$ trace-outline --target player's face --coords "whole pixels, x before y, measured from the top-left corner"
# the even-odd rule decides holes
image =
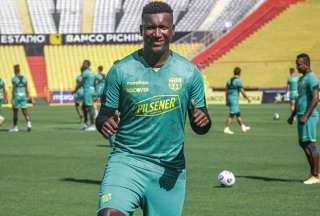
[[[20,72],[20,67],[18,66],[14,66],[14,71],[15,75],[18,75]]]
[[[306,63],[304,58],[298,58],[296,61],[296,66],[297,70],[301,73],[305,73],[308,69],[309,67]]]
[[[145,14],[142,19],[142,24],[140,28],[142,36],[143,36],[144,44],[144,49],[148,49],[146,50],[151,51],[154,53],[164,53],[164,52],[169,50],[169,45],[171,38],[175,35],[172,15],[168,13],[159,13],[157,14]]]
[[[85,71],[87,68],[89,68],[90,64],[88,61],[84,61],[82,67]]]

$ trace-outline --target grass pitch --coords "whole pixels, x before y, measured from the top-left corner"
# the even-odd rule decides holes
[[[188,216],[222,216],[227,215],[260,216],[317,215],[319,211],[320,195],[320,185],[306,186],[302,184],[303,178],[308,175],[308,168],[304,155],[297,142],[296,126],[290,126],[285,123],[289,113],[289,104],[281,105],[254,105],[242,106],[242,114],[245,121],[252,129],[249,133],[243,134],[237,124],[232,125],[236,135],[224,135],[223,131],[227,110],[225,106],[210,106],[209,110],[214,123],[213,128],[208,135],[202,136],[194,135],[187,123],[185,149],[187,164],[187,192],[183,215]],[[104,168],[105,162],[111,149],[107,146],[107,142],[96,132],[84,132],[80,130],[76,115],[73,107],[49,107],[45,105],[37,105],[30,110],[33,122],[33,131],[29,133],[25,132],[25,124],[20,114],[19,126],[21,133],[8,133],[7,131],[11,126],[11,112],[8,108],[1,111],[7,120],[0,130],[0,215],[9,216],[25,215],[30,216],[70,216],[74,215],[81,216],[95,215],[97,204],[100,179]],[[236,184],[230,188],[221,188],[217,181],[217,174],[224,169],[230,170],[236,174]],[[280,112],[280,121],[272,120],[272,112]],[[135,215],[142,215],[140,209]]]

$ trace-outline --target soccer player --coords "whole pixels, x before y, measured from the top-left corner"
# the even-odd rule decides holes
[[[295,102],[297,98],[298,94],[298,78],[295,74],[295,70],[294,68],[290,68],[289,71],[290,75],[287,82],[287,91],[289,92],[290,108],[291,113],[294,110],[295,106]]]
[[[182,214],[186,182],[185,160],[183,151],[185,123],[187,112],[194,132],[198,134],[206,134],[212,125],[206,107],[203,80],[199,69],[185,58],[170,50],[169,43],[174,34],[173,15],[171,7],[163,2],[152,2],[144,6],[142,14],[142,24],[140,28],[144,43],[143,48],[114,63],[107,76],[104,97],[105,102],[102,106],[96,121],[97,128],[104,137],[108,138],[115,133],[114,145],[102,180],[98,216],[113,216],[132,215],[136,208],[141,207],[145,215],[156,215],[177,216]],[[116,123],[118,108],[120,112],[120,123]]]
[[[72,92],[74,93],[78,91],[81,87],[83,87],[84,97],[83,102],[84,122],[87,126],[85,128],[86,131],[93,131],[95,130],[94,121],[95,116],[93,106],[93,99],[95,92],[94,84],[95,80],[95,76],[93,72],[92,72],[90,68],[91,63],[88,59],[83,61],[82,70],[83,68],[82,76],[82,80],[77,84],[76,89]],[[89,115],[89,120],[88,118]],[[89,121],[90,118],[90,123]]]
[[[95,108],[95,113],[97,113],[97,104],[99,100],[101,103],[101,96],[102,96],[105,85],[105,74],[103,72],[103,66],[101,65],[99,66],[98,67],[98,73],[95,77],[95,89],[96,93]]]
[[[234,116],[236,116],[237,121],[240,126],[241,126],[241,131],[246,132],[250,130],[250,127],[245,125],[242,120],[240,112],[239,97],[239,93],[241,93],[248,101],[250,104],[250,100],[245,91],[243,87],[243,83],[240,79],[241,70],[240,67],[235,67],[234,70],[234,76],[227,81],[226,86],[226,104],[229,108],[229,112],[227,117],[226,126],[224,130],[225,135],[226,134],[234,134],[234,132],[230,130]]]
[[[5,83],[3,79],[1,77],[0,80],[0,110],[2,109],[2,105],[4,102],[6,94]]]
[[[296,105],[288,120],[289,125],[293,123],[294,116],[297,114],[297,118],[298,122],[297,126],[298,128],[298,135],[299,143],[305,154],[307,158],[310,168],[310,176],[304,182],[304,184],[315,184],[320,183],[319,174],[319,153],[316,146],[317,132],[317,125],[319,117],[319,114],[316,107],[318,103],[319,97],[319,82],[317,78],[315,73],[311,69],[310,58],[307,54],[303,53],[297,56],[296,61],[296,65],[297,69],[302,75],[298,81],[298,97],[296,101]]]
[[[18,126],[18,112],[20,108],[24,116],[25,120],[27,124],[27,131],[30,132],[32,127],[31,120],[30,116],[27,109],[27,102],[29,97],[29,93],[28,89],[27,80],[20,72],[20,65],[16,64],[18,65],[14,65],[14,71],[15,75],[12,79],[12,87],[13,85],[12,93],[12,99],[13,119],[13,128],[8,131],[11,132],[17,132],[19,131]]]
[[[84,96],[84,91],[82,85],[75,93],[74,95],[75,107],[77,113],[79,117],[81,125],[82,124],[84,124],[83,117],[84,119],[83,111],[83,107],[82,107]],[[80,74],[76,77],[76,85],[79,85],[81,82],[83,78],[82,77],[83,68],[81,66],[80,70]]]

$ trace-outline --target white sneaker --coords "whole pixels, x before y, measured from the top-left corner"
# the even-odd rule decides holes
[[[27,124],[27,131],[30,132],[32,128],[32,125],[30,121],[28,121]]]
[[[83,130],[87,131],[96,131],[96,127],[93,125],[89,126]]]
[[[82,130],[86,130],[89,126],[87,124],[83,123],[81,123],[80,127]]]
[[[242,131],[245,132],[249,131],[251,128],[248,126],[241,126]]]
[[[7,132],[18,132],[19,130],[17,126],[14,127],[8,130],[10,131]]]
[[[227,127],[224,129],[224,133],[227,134],[234,134],[234,132],[229,129],[231,128]]]

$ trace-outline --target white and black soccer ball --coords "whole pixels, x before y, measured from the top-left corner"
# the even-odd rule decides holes
[[[234,183],[235,185],[236,179],[233,173],[232,172],[227,170],[223,170],[223,171],[219,173],[218,178],[219,183],[224,186],[232,186]]]
[[[280,117],[279,113],[275,112],[273,114],[273,120],[279,120],[280,118]]]
[[[0,115],[0,126],[5,122],[5,118],[4,117]]]

